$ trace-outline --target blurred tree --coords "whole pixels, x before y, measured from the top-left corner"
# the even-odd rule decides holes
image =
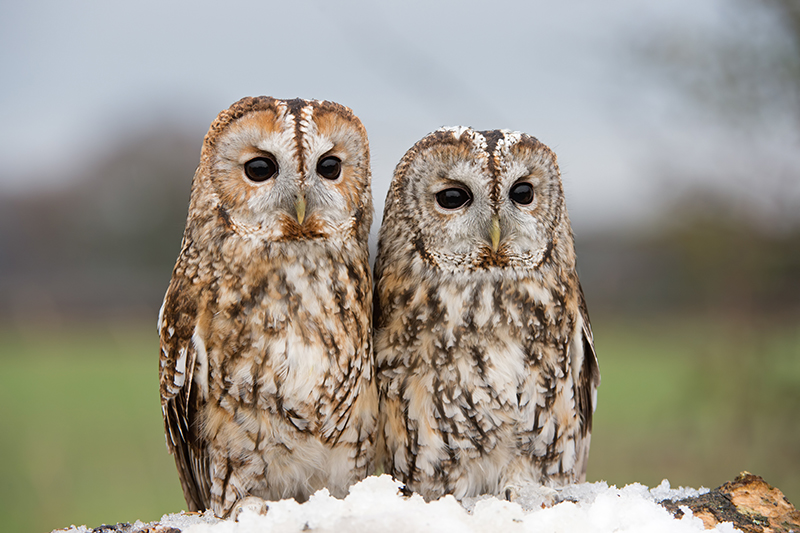
[[[75,184],[66,189],[0,198],[0,315],[15,315],[23,321],[43,313],[52,319],[58,315],[78,313],[84,316],[106,316],[111,309],[126,312],[132,309],[155,313],[168,283],[171,266],[179,249],[192,175],[198,158],[200,140],[171,124],[158,124],[120,142],[86,172],[82,179],[68,181]]]
[[[738,0],[716,3],[718,20],[699,23],[697,17],[640,37],[636,61],[658,80],[658,89],[678,98],[672,112],[686,115],[686,125],[696,128],[681,132],[683,142],[700,143],[710,127],[729,140],[730,146],[709,146],[702,163],[666,146],[653,163],[652,174],[663,183],[663,210],[650,225],[622,233],[579,235],[578,247],[586,296],[593,307],[610,312],[675,311],[705,311],[730,315],[800,313],[800,3],[795,0]]]
[[[720,27],[717,31],[709,32],[703,27],[673,27],[647,36],[640,49],[644,51],[642,58],[659,76],[663,83],[681,89],[708,110],[717,113],[719,118],[750,128],[756,121],[771,124],[776,120],[791,119],[800,127],[800,4],[794,0],[734,0],[722,4]]]
[[[673,268],[662,274],[671,285],[675,300],[684,306],[700,309],[717,309],[731,315],[777,314],[800,311],[800,231],[796,228],[790,231],[778,233],[762,228],[752,220],[745,218],[735,204],[720,201],[719,195],[696,190],[688,193],[686,198],[671,210],[663,232],[654,239],[654,244],[671,255]]]
[[[664,192],[673,191],[679,174],[703,173],[696,182],[715,183],[722,198],[737,196],[745,209],[757,211],[760,222],[777,231],[800,224],[800,3],[795,0],[735,0],[717,4],[719,18],[711,29],[709,23],[666,28],[643,37],[636,49],[642,51],[637,60],[658,80],[660,89],[677,95],[681,105],[671,111],[688,115],[710,128],[724,131],[731,145],[716,148],[708,156],[711,164],[705,169],[679,167],[681,158],[666,158],[672,169],[663,174]],[[684,132],[696,142],[702,143],[704,131]]]
[[[693,189],[687,191],[653,226],[658,229],[633,235],[611,234],[578,236],[577,247],[580,260],[582,282],[593,313],[610,314],[672,313],[676,312],[707,313],[733,318],[800,314],[800,227],[777,233],[741,216],[730,203],[720,200],[716,192],[704,193]]]

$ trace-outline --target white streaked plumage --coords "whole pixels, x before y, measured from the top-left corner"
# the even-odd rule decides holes
[[[584,480],[599,373],[586,308],[576,271],[572,236],[555,155],[547,147],[526,134],[501,130],[481,132],[462,127],[443,128],[416,143],[398,164],[387,198],[375,265],[376,291],[375,353],[380,396],[382,452],[386,471],[405,483],[408,490],[431,500],[448,493],[460,498],[489,493],[513,497],[518,487],[530,483],[557,486]]]
[[[158,320],[161,343],[160,382],[168,445],[175,458],[189,510],[211,509],[220,516],[227,515],[239,501],[250,496],[272,500],[292,497],[301,501],[323,487],[342,498],[350,485],[373,471],[378,398],[372,370],[372,292],[367,240],[372,215],[368,142],[363,126],[350,110],[333,102],[245,98],[219,114],[207,133],[195,178],[182,247]]]

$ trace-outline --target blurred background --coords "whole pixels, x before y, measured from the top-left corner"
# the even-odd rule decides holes
[[[588,478],[622,486],[631,482],[714,487],[749,469],[800,502],[800,3],[793,0],[677,0],[657,3],[626,0],[555,2],[532,1],[264,2],[241,0],[214,2],[9,0],[0,4],[0,269],[0,521],[8,531],[39,532],[59,527],[154,519],[185,507],[173,462],[165,449],[158,395],[156,317],[180,244],[192,176],[206,129],[218,112],[245,95],[330,99],[350,106],[366,125],[371,142],[376,213],[372,245],[394,165],[415,141],[440,126],[462,124],[482,129],[505,128],[532,133],[558,154],[602,371]]]

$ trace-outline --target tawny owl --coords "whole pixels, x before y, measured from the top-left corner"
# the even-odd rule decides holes
[[[182,246],[158,320],[161,347],[160,389],[168,446],[175,458],[187,504],[193,510],[211,509],[219,516],[227,515],[239,499],[249,496],[270,500],[293,497],[301,502],[321,487],[342,498],[350,485],[368,475],[373,469],[378,402],[372,362],[372,291],[367,239],[372,217],[368,140],[360,120],[347,108],[328,101],[284,100],[259,97],[242,99],[218,115],[206,135],[193,185]]]
[[[512,497],[527,483],[557,486],[584,480],[599,376],[591,329],[576,269],[573,241],[555,154],[543,144],[526,134],[506,131],[479,131],[461,127],[440,129],[424,138],[409,150],[398,165],[387,197],[375,269],[375,354],[380,401],[382,445],[386,470],[429,501],[447,493],[459,498],[490,494]]]

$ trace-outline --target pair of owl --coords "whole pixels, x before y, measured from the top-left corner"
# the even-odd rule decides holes
[[[576,269],[573,239],[554,153],[530,135],[500,130],[478,131],[463,127],[441,129],[420,140],[399,162],[388,194],[375,263],[375,301],[367,247],[372,215],[368,140],[363,125],[348,108],[328,101],[284,100],[261,97],[241,99],[219,115],[206,135],[192,187],[188,217],[181,249],[159,317],[161,398],[168,446],[175,458],[187,504],[193,511],[209,508],[223,517],[244,497],[305,499],[324,486],[336,497],[345,497],[350,485],[382,468],[428,501],[449,493],[458,498],[488,494],[512,495],[525,483],[557,486],[584,480],[599,374],[590,325]]]

